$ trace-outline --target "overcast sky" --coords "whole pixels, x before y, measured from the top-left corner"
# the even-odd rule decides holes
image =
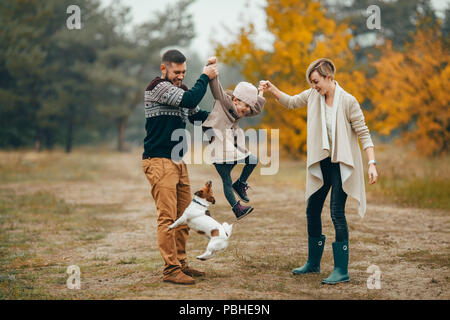
[[[211,43],[210,39],[215,39],[222,43],[227,43],[234,39],[233,34],[237,33],[240,27],[248,26],[251,21],[256,27],[259,43],[264,49],[264,43],[270,44],[271,40],[270,34],[265,33],[265,13],[263,9],[267,0],[196,0],[190,7],[189,11],[194,17],[196,36],[191,46],[192,49],[196,50],[203,59],[214,53],[214,49]],[[123,4],[131,8],[131,14],[133,19],[133,23],[137,24],[146,20],[158,11],[162,11],[167,4],[177,3],[177,0],[121,0]],[[437,13],[441,17],[445,8],[450,5],[450,0],[432,0],[432,5],[438,10]],[[110,4],[113,0],[100,0],[106,5]]]

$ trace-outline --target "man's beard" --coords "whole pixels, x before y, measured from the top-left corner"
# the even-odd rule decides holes
[[[167,76],[167,74],[165,74],[162,79],[167,80],[173,84],[174,85],[180,87],[182,85],[182,81],[179,81],[179,84],[174,83],[174,81],[170,80]]]

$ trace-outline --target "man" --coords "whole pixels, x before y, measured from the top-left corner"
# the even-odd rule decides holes
[[[161,66],[161,77],[157,77],[148,84],[145,93],[146,136],[144,140],[143,170],[151,185],[151,193],[154,199],[158,214],[158,220],[157,235],[160,252],[165,262],[163,273],[163,281],[179,284],[195,284],[194,276],[201,276],[205,274],[188,266],[186,259],[186,243],[190,229],[186,226],[181,226],[172,230],[168,228],[184,211],[191,201],[190,184],[186,165],[182,160],[184,147],[178,155],[172,156],[172,150],[180,141],[171,141],[172,131],[179,129],[185,129],[187,120],[193,122],[197,120],[204,121],[208,115],[207,111],[200,110],[197,106],[206,92],[209,81],[218,75],[217,65],[213,64],[204,67],[203,72],[190,90],[182,83],[186,73],[186,58],[179,50],[169,50],[163,54]],[[187,137],[179,137],[185,142]]]

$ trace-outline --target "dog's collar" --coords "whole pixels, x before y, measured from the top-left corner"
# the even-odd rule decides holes
[[[192,200],[192,201],[206,208],[209,207],[207,205],[203,204],[195,199]]]

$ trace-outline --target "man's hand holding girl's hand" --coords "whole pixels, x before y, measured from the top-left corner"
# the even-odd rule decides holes
[[[203,68],[203,73],[207,75],[209,78],[211,80],[217,77],[219,74],[218,68],[216,63],[208,65]]]
[[[210,57],[208,59],[207,65],[206,63],[207,66],[212,64],[216,64],[217,62],[217,58],[214,56]]]
[[[218,71],[217,62],[217,58],[214,56],[209,58],[207,63],[205,67],[203,69],[203,73],[205,73],[209,78],[211,80],[218,76],[219,72]]]

